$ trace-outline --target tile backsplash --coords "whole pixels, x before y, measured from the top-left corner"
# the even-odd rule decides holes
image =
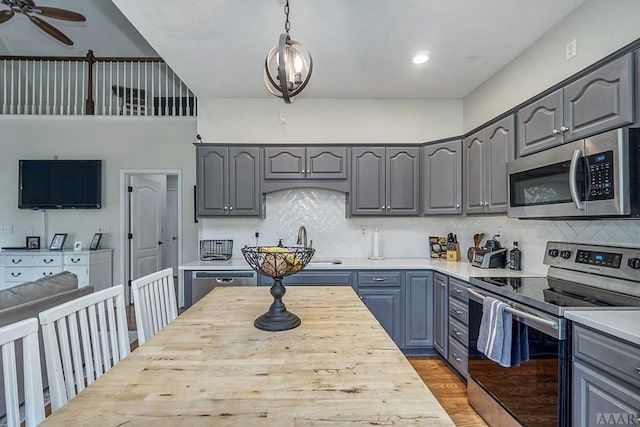
[[[344,257],[366,257],[371,255],[373,231],[378,228],[381,238],[381,254],[387,258],[408,257],[428,257],[428,236],[445,236],[450,232],[456,234],[461,245],[461,252],[465,263],[467,249],[473,245],[473,234],[481,232],[486,234],[485,240],[498,233],[503,246],[511,247],[514,240],[518,242],[523,254],[523,269],[534,273],[546,273],[546,267],[542,263],[544,248],[548,240],[609,244],[638,245],[640,241],[640,220],[633,219],[611,220],[583,220],[567,221],[517,220],[503,216],[377,217],[345,217],[345,197],[343,193],[320,189],[293,189],[266,194],[266,218],[201,218],[199,233],[200,239],[234,239],[233,258],[242,258],[240,248],[245,245],[256,246],[255,231],[259,232],[258,245],[275,245],[281,238],[284,245],[295,245],[299,226],[304,225],[316,251],[315,257],[339,258]]]

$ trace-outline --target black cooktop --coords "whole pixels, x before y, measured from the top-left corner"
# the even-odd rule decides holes
[[[637,297],[573,282],[547,277],[530,277],[475,277],[470,279],[472,283],[486,290],[519,302],[530,305],[553,314],[561,315],[566,308],[591,307],[640,307],[640,297]]]

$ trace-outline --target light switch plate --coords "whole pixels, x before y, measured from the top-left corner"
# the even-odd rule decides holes
[[[13,233],[13,229],[12,225],[8,225],[4,224],[6,225],[0,225],[0,233],[3,234],[9,234]]]

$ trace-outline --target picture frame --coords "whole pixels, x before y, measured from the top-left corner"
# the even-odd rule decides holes
[[[26,249],[31,250],[36,250],[40,249],[40,236],[27,236],[25,245]]]
[[[55,233],[51,241],[51,243],[49,247],[49,250],[62,250],[67,236],[67,233]]]
[[[430,254],[431,259],[447,259],[447,241],[446,237],[436,236],[429,236]]]
[[[74,244],[74,251],[81,251],[83,246],[82,241],[76,241]]]
[[[99,247],[100,242],[102,235],[102,233],[95,233],[90,245],[89,249],[92,250],[97,250]]]

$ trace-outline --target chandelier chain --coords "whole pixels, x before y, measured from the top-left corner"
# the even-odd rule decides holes
[[[285,5],[284,8],[284,12],[286,17],[285,26],[285,30],[288,35],[290,30],[289,11],[289,1],[287,0]]]

